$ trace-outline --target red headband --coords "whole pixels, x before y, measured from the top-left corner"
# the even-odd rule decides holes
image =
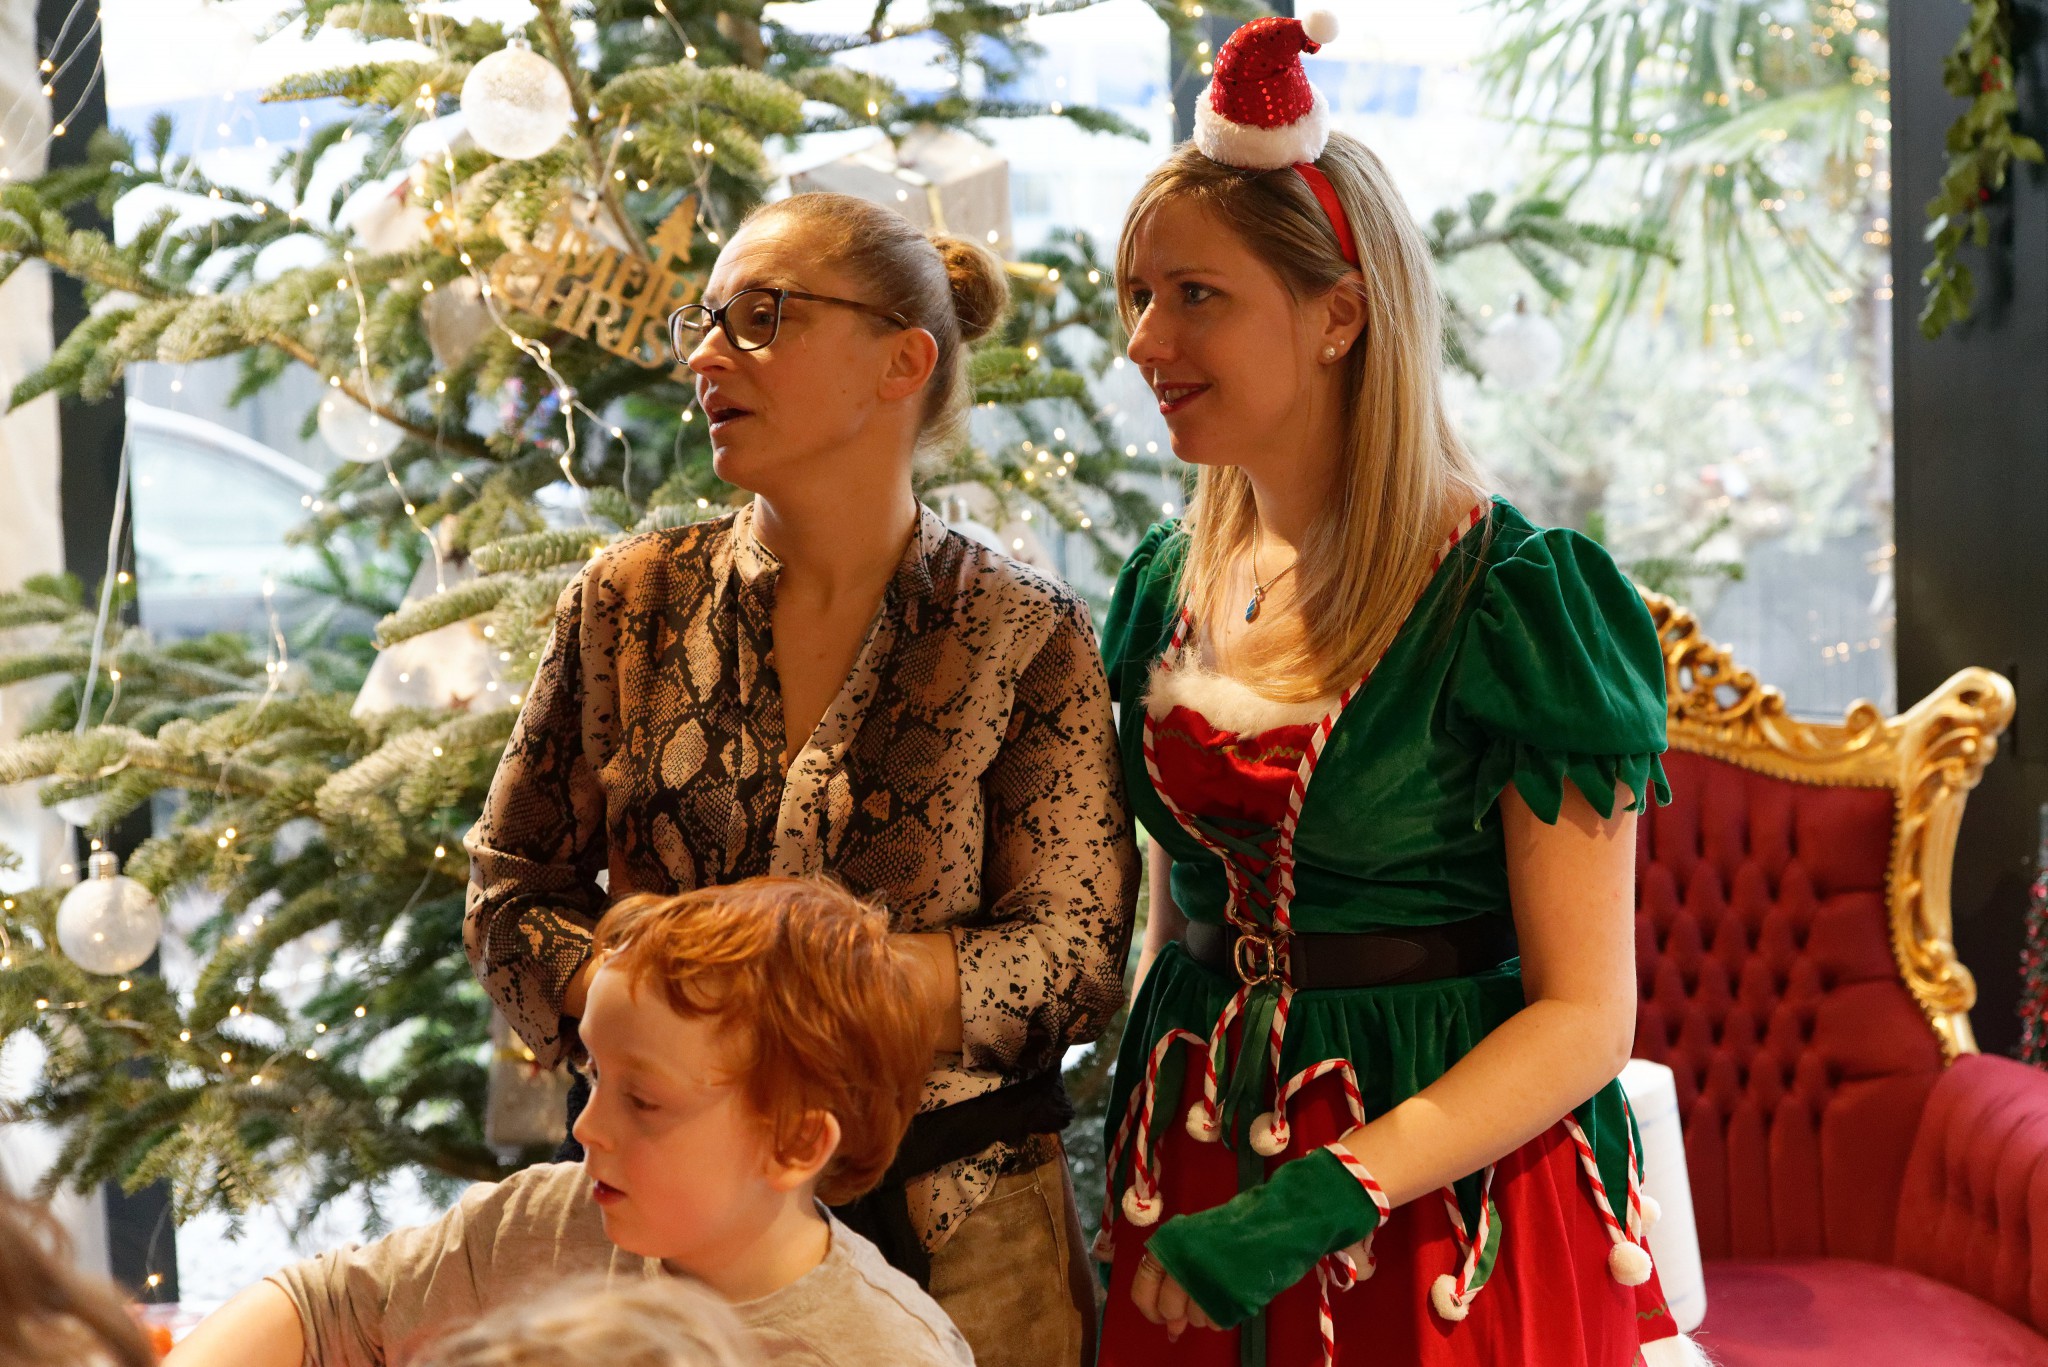
[[[1319,168],[1307,161],[1292,164],[1292,169],[1302,177],[1323,209],[1334,231],[1341,256],[1354,267],[1359,267],[1361,263],[1347,216],[1331,182]]]

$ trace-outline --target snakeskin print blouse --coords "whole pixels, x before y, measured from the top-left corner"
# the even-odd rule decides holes
[[[1138,875],[1106,684],[1086,606],[1068,590],[952,531],[925,509],[846,681],[784,776],[784,719],[770,632],[779,562],[753,534],[751,506],[725,518],[639,536],[603,553],[562,594],[551,638],[478,822],[464,841],[472,861],[465,940],[480,980],[544,1067],[580,1051],[561,1000],[609,900],[634,893],[681,891],[759,875],[826,871],[887,908],[898,931],[952,931],[959,965],[964,1052],[939,1058],[921,1104],[931,1110],[1058,1066],[1068,1045],[1093,1040],[1119,1006]],[[911,1214],[936,1249],[1003,1173],[1035,1157],[1001,1145],[911,1184]]]

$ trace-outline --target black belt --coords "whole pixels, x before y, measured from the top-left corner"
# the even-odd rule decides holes
[[[1292,987],[1302,990],[1357,988],[1407,984],[1478,974],[1516,956],[1518,945],[1512,919],[1504,915],[1481,915],[1460,922],[1386,932],[1340,933],[1296,933],[1284,938]],[[1279,982],[1282,937],[1269,934],[1246,934],[1229,925],[1189,921],[1182,944],[1195,961],[1246,983]]]
[[[833,1211],[841,1221],[876,1244],[890,1263],[928,1289],[930,1276],[929,1255],[908,1214],[907,1183],[938,1168],[972,1156],[1001,1141],[1019,1145],[1037,1135],[1058,1135],[1075,1117],[1074,1107],[1064,1088],[1058,1066],[1033,1077],[914,1117],[890,1168],[874,1189]]]

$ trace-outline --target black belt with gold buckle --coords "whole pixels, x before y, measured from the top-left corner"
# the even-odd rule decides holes
[[[1231,925],[1190,921],[1182,941],[1193,960],[1251,985],[1281,981],[1283,952],[1290,982],[1298,991],[1389,986],[1475,975],[1493,968],[1519,953],[1512,919],[1505,915],[1483,915],[1448,924],[1391,931],[1354,933],[1304,932],[1283,937],[1270,932],[1243,933]]]

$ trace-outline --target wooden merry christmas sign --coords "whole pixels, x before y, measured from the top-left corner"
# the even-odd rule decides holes
[[[688,271],[696,213],[695,197],[686,197],[661,225],[649,243],[650,258],[597,239],[577,214],[572,200],[559,210],[548,233],[531,245],[516,248],[499,259],[490,272],[493,290],[509,305],[649,369],[668,369],[677,379],[687,379],[687,368],[674,365],[669,349],[668,320],[675,309],[698,299],[698,282]]]

